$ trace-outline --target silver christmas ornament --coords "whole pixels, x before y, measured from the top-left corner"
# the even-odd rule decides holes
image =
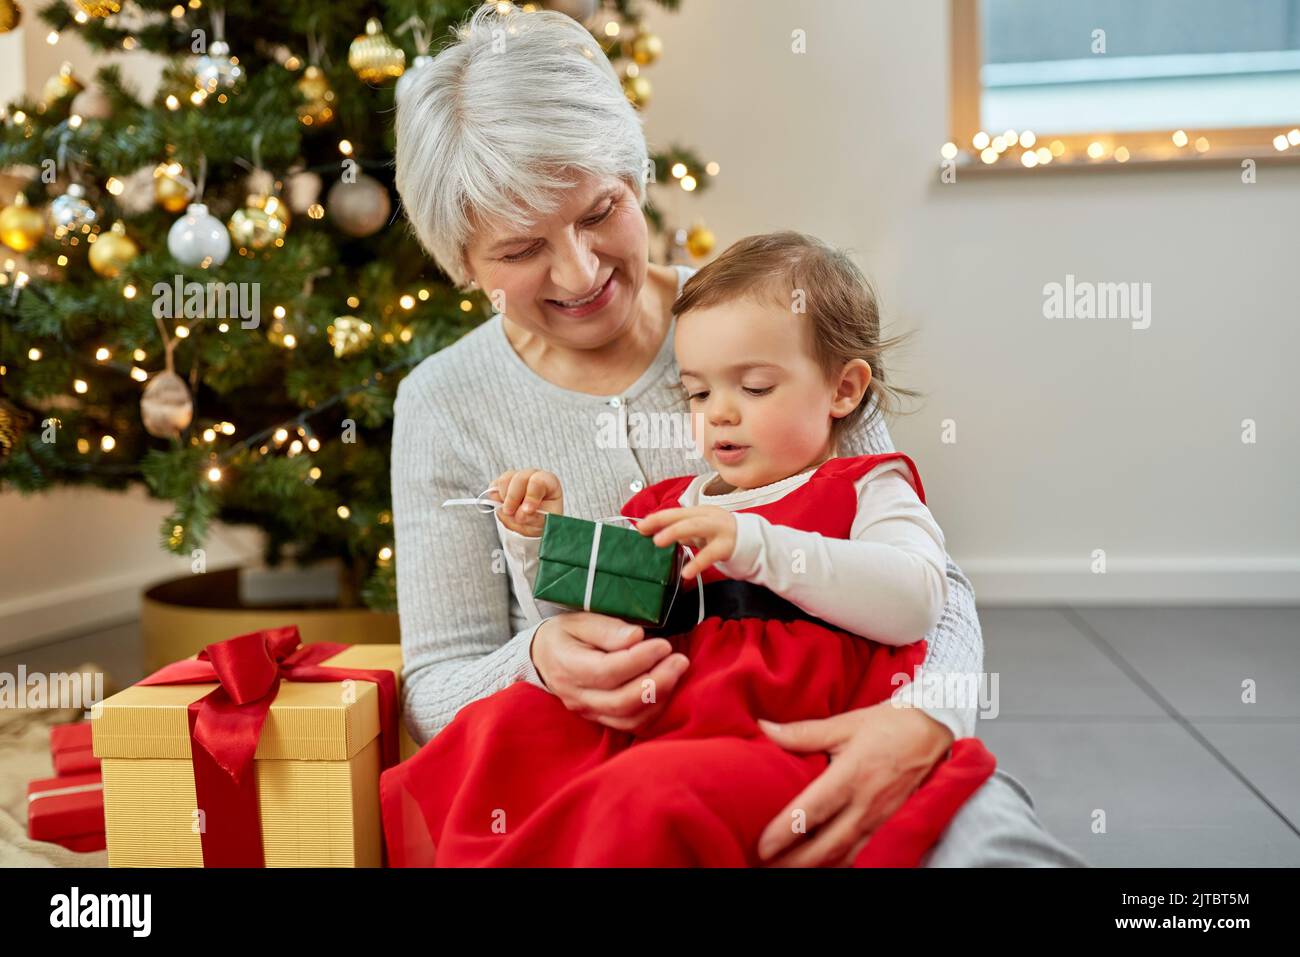
[[[143,392],[140,405],[142,422],[148,434],[160,438],[176,438],[190,423],[193,416],[193,406],[187,383],[173,371],[166,370],[158,373],[150,379]]]
[[[284,184],[283,195],[287,204],[292,212],[299,215],[307,214],[309,207],[318,202],[323,186],[322,178],[318,173],[302,170],[289,174]]]
[[[206,54],[197,58],[194,65],[195,86],[211,94],[224,90],[234,90],[243,79],[244,71],[237,58],[229,55],[229,46],[224,40],[215,40],[209,46]]]
[[[170,254],[183,265],[207,267],[223,265],[229,254],[231,247],[230,235],[224,223],[209,213],[205,204],[193,203],[169,230],[167,242]]]
[[[48,215],[50,226],[55,238],[64,241],[78,235],[84,236],[99,230],[98,215],[96,211],[85,199],[85,190],[82,185],[74,183],[69,185],[65,193],[55,198],[49,205]]]
[[[338,181],[327,194],[326,208],[332,221],[341,232],[353,237],[363,237],[371,235],[381,229],[387,221],[391,208],[388,191],[378,180],[366,174],[359,174],[354,182]]]

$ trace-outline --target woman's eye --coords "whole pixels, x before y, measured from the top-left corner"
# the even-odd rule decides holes
[[[744,391],[751,395],[756,396],[766,395],[774,389],[774,385],[769,387],[757,388],[746,387]]]
[[[586,225],[591,226],[597,225],[605,220],[613,211],[615,203],[611,203],[605,210],[596,216],[586,221]]]
[[[589,227],[598,225],[611,215],[616,203],[611,203],[611,205],[595,217],[584,221],[584,225]],[[532,247],[520,253],[510,255],[502,257],[503,261],[510,262],[516,262],[521,261],[533,255],[537,247]]]
[[[708,390],[692,393],[688,393],[688,399],[693,401],[696,400],[701,400],[705,398],[710,394]]]
[[[510,262],[518,262],[531,256],[535,250],[535,246],[522,252],[503,257],[503,261]]]

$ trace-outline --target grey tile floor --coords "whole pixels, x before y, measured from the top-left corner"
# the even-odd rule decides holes
[[[998,715],[980,720],[977,730],[1003,767],[1028,786],[1043,824],[1095,866],[1300,866],[1300,607],[1106,607],[1012,608],[980,606],[986,649],[985,671],[998,676]],[[13,672],[20,661],[31,671],[69,670],[88,660],[101,665],[120,686],[141,678],[142,659],[138,623],[130,622],[83,636],[0,658],[0,671]]]
[[[999,676],[999,715],[979,722],[977,732],[1005,768],[1027,785],[1043,824],[1095,866],[1300,866],[1300,607],[1068,607],[1039,609],[980,607],[986,650],[985,671]]]

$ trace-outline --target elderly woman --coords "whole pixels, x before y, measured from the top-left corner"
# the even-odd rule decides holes
[[[545,688],[573,712],[612,728],[631,732],[655,716],[691,666],[669,643],[615,618],[580,612],[555,615],[529,627],[505,566],[494,523],[473,508],[442,508],[444,500],[476,496],[507,468],[538,466],[564,477],[567,512],[591,518],[617,515],[622,502],[651,482],[708,468],[681,431],[648,435],[637,423],[687,421],[688,407],[674,362],[672,304],[692,269],[651,264],[643,205],[650,162],[641,124],[606,57],[585,28],[563,14],[484,6],[458,31],[454,42],[409,79],[397,103],[396,181],[406,213],[423,246],[459,288],[484,290],[498,314],[453,345],[423,361],[398,388],[392,458],[392,484],[404,668],[404,719],[417,742],[428,741],[466,705],[521,680]],[[797,866],[846,864],[959,738],[974,733],[973,701],[933,703],[918,695],[902,708],[888,702],[829,718],[776,726],[766,733],[783,748],[832,754],[827,770],[773,819],[760,840],[759,854],[773,863]],[[926,865],[1071,865],[1079,860],[1040,826],[1023,785],[999,769],[964,806],[926,859]],[[970,583],[949,559],[949,600],[940,624],[928,635],[927,671],[975,676],[982,669],[982,640]],[[893,450],[882,419],[865,415],[843,448],[846,456]],[[807,833],[790,827],[795,808],[806,811]],[[655,702],[642,703],[644,680],[655,681]]]

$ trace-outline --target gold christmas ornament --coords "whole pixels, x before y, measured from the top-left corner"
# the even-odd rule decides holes
[[[75,77],[70,62],[64,62],[58,73],[49,78],[44,85],[42,90],[41,101],[44,105],[48,106],[68,96],[74,95],[84,90],[84,84]]]
[[[90,247],[88,257],[90,265],[96,274],[106,278],[116,277],[140,253],[137,244],[126,234],[124,224],[119,220],[114,223],[109,232],[100,235]]]
[[[384,226],[391,210],[391,202],[387,191],[379,181],[366,174],[359,174],[354,182],[338,181],[327,194],[326,207],[331,219],[340,231],[350,236],[359,238],[371,235]]]
[[[305,215],[309,207],[317,203],[323,186],[322,178],[318,173],[302,170],[292,173],[287,177],[283,189],[283,196],[289,208],[294,214]]]
[[[373,329],[370,323],[351,315],[343,315],[335,318],[327,329],[328,338],[334,350],[337,359],[362,351],[373,339]]]
[[[117,0],[76,0],[76,6],[91,17],[102,18],[119,13],[121,9],[121,3]]]
[[[154,170],[155,183],[154,187],[156,201],[168,212],[176,213],[184,211],[189,205],[194,191],[180,163],[161,163]]]
[[[638,109],[644,109],[649,103],[652,93],[652,88],[649,80],[639,74],[633,75],[628,74],[622,78],[622,88],[628,100]]]
[[[713,233],[705,226],[698,224],[690,229],[686,238],[686,248],[693,257],[700,258],[710,255],[715,245],[715,238]]]
[[[250,194],[244,207],[235,211],[227,225],[234,244],[242,249],[261,250],[273,245],[281,245],[289,223],[289,211],[284,202],[274,195]]]
[[[73,98],[70,108],[70,112],[88,120],[105,120],[110,118],[112,113],[111,102],[103,90],[97,87],[90,87],[83,90]]]
[[[660,57],[662,53],[662,42],[658,35],[647,32],[639,32],[634,38],[631,44],[631,53],[634,60],[638,65],[645,66],[655,63]]]
[[[300,121],[306,126],[323,126],[328,124],[334,119],[334,105],[336,96],[329,83],[327,76],[319,66],[309,65],[304,71],[303,76],[296,82],[296,87],[304,102],[298,106],[297,111]]]
[[[37,245],[45,233],[45,220],[40,211],[28,205],[25,195],[20,192],[15,197],[13,204],[0,211],[0,242],[17,253],[27,252]]]
[[[146,431],[155,438],[175,439],[190,424],[193,414],[192,401],[188,387],[183,379],[172,370],[165,370],[152,377],[144,389],[140,404],[141,418]]]
[[[0,0],[0,34],[7,33],[16,28],[21,20],[21,10],[13,0]]]
[[[23,435],[31,421],[31,416],[9,402],[0,397],[0,461],[6,459],[21,443]]]
[[[363,82],[374,84],[402,76],[405,68],[405,54],[383,31],[381,22],[375,18],[369,18],[365,27],[365,33],[356,37],[350,46],[348,56],[349,65]]]

